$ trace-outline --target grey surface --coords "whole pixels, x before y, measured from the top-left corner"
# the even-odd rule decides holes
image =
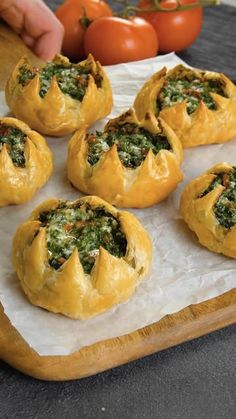
[[[107,419],[159,418],[164,419],[233,419],[235,415],[235,390],[236,386],[235,367],[236,327],[230,327],[210,335],[131,363],[95,376],[71,382],[58,383],[40,382],[16,372],[5,364],[0,364],[0,419],[12,418],[20,418],[24,419],[33,418],[57,418],[70,419],[79,418],[98,419],[102,418]]]
[[[200,67],[207,69],[225,73],[229,77],[235,80],[236,78],[236,8],[226,5],[222,5],[217,7],[206,8],[204,12],[204,18],[202,30],[200,35],[196,42],[187,50],[178,54],[180,57],[191,65]]]
[[[236,390],[235,368],[236,364],[236,327],[233,326],[193,341],[148,357],[93,377],[66,383],[54,383],[40,382],[19,373],[0,361],[0,419],[27,418],[60,418],[65,419],[84,418],[88,419],[107,418],[117,419],[124,418],[198,419],[230,419],[235,417],[236,406],[235,402]],[[225,6],[210,8],[205,11],[204,25],[201,35],[196,43],[186,51],[179,55],[190,64],[223,72],[236,79],[236,9]],[[47,1],[52,6],[61,1]]]

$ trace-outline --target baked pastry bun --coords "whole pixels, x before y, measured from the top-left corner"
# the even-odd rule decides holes
[[[153,75],[144,85],[136,97],[134,104],[138,118],[143,118],[146,112],[150,111],[164,119],[173,130],[181,141],[184,148],[197,146],[202,144],[223,143],[233,138],[236,134],[236,86],[224,75],[219,73],[187,68],[182,65],[178,65],[173,69],[169,71],[165,68]]]
[[[16,117],[21,119],[27,123],[33,128],[44,134],[54,136],[61,136],[73,132],[81,126],[86,125],[90,125],[110,113],[112,106],[112,94],[109,80],[107,76],[99,62],[95,62],[91,54],[85,61],[74,64],[70,63],[68,59],[58,54],[53,61],[48,63],[41,69],[32,66],[25,57],[20,60],[9,79],[5,91],[7,104]]]
[[[0,119],[0,207],[11,204],[21,204],[31,199],[38,189],[40,189],[47,181],[52,172],[53,165],[51,152],[44,138],[36,132],[31,130],[26,124],[14,118],[5,117]]]
[[[31,302],[36,305],[56,313],[61,313],[74,319],[83,319],[91,317],[103,312],[116,304],[124,301],[132,295],[139,280],[146,275],[150,267],[152,255],[152,245],[147,233],[135,216],[127,212],[119,211],[101,199],[94,197],[84,197],[73,202],[53,199],[44,202],[34,210],[28,221],[20,225],[13,240],[13,263],[24,291]]]
[[[180,165],[182,158],[182,146],[175,134],[162,119],[156,119],[154,115],[147,113],[142,121],[138,121],[133,108],[118,117],[110,120],[106,125],[103,132],[97,132],[93,134],[87,134],[85,127],[78,130],[69,142],[67,167],[68,177],[72,184],[80,190],[86,193],[98,195],[112,204],[122,207],[147,207],[159,202],[168,196],[182,179]]]
[[[222,163],[216,165],[199,177],[189,183],[183,192],[181,199],[180,209],[183,217],[188,225],[196,234],[201,244],[210,250],[236,259],[236,167],[226,163]]]

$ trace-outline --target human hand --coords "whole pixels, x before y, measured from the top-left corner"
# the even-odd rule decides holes
[[[33,50],[36,55],[45,60],[49,60],[53,58],[56,53],[60,52],[63,36],[63,27],[54,14],[46,5],[42,0],[0,0],[0,17],[9,24],[12,29],[21,36],[22,39],[29,48]]]

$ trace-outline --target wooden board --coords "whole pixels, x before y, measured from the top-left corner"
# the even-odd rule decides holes
[[[236,322],[236,291],[234,290],[200,304],[190,306],[175,314],[165,317],[160,321],[125,336],[100,342],[85,348],[68,356],[51,356],[41,357],[35,351],[31,349],[16,330],[10,323],[4,312],[3,308],[0,303],[0,358],[19,370],[36,378],[48,380],[66,380],[79,378],[94,374],[144,356],[170,347],[180,343],[203,335]],[[37,59],[30,53],[17,36],[4,26],[0,26],[0,89],[4,88],[9,73],[22,54],[30,54],[37,64]]]
[[[136,359],[203,335],[228,325],[233,324],[236,320],[236,291],[231,291],[219,297],[197,305],[192,305],[173,315],[164,317],[161,321],[124,336],[100,342],[84,348],[68,356],[49,356],[41,357],[26,344],[19,334],[11,325],[7,317],[4,315],[2,307],[0,305],[0,358],[21,371],[36,378],[47,380],[66,380],[79,378],[91,375]]]

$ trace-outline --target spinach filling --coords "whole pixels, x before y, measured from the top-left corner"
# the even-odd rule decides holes
[[[168,78],[165,83],[160,92],[157,102],[158,109],[163,109],[163,108],[172,106],[185,100],[187,101],[187,110],[188,114],[192,114],[197,108],[200,102],[203,101],[210,110],[217,110],[217,105],[209,93],[216,93],[224,97],[226,97],[224,90],[224,84],[222,80],[218,79],[212,79],[208,80],[203,78],[204,79],[197,78],[193,73],[192,77],[188,76],[180,78]]]
[[[219,185],[223,185],[225,188],[218,200],[214,206],[214,213],[219,223],[223,226],[228,229],[232,227],[236,224],[236,167],[234,167],[233,170],[227,173],[218,173],[207,189],[201,194],[200,198],[204,196],[210,192]]]
[[[162,149],[171,150],[171,147],[166,137],[162,134],[153,134],[141,127],[133,123],[126,123],[122,125],[113,125],[109,127],[107,132],[101,132],[97,131],[96,134],[88,134],[86,138],[88,145],[88,161],[91,165],[95,165],[99,160],[102,154],[110,149],[116,143],[119,157],[123,165],[128,168],[136,168],[141,165],[147,155],[149,150],[151,149],[155,155]]]
[[[15,127],[9,126],[3,123],[0,123],[0,152],[3,147],[4,144],[6,144],[7,150],[11,158],[14,165],[18,167],[25,167],[25,162],[24,149],[27,136],[19,129]]]
[[[100,245],[107,250],[110,254],[119,258],[125,256],[127,243],[125,236],[121,230],[119,221],[103,207],[92,208],[88,203],[71,204],[70,202],[62,201],[56,209],[46,212],[40,214],[39,219],[44,227],[46,227],[46,237],[49,256],[49,263],[54,269],[58,269],[71,255],[75,247],[77,247],[81,263],[86,274],[90,273],[93,267],[99,252]]]
[[[30,69],[25,66],[20,67],[19,72],[19,82],[22,86],[26,86],[32,78],[33,79],[38,73],[40,78],[40,88],[39,95],[43,98],[46,94],[51,84],[52,77],[56,76],[57,81],[60,88],[62,92],[69,95],[74,99],[82,101],[85,94],[88,83],[88,75],[92,74],[90,66],[76,66],[72,64],[64,64],[48,63],[44,68],[40,69],[34,67]],[[98,88],[101,87],[102,77],[98,74],[93,75],[96,84]]]

